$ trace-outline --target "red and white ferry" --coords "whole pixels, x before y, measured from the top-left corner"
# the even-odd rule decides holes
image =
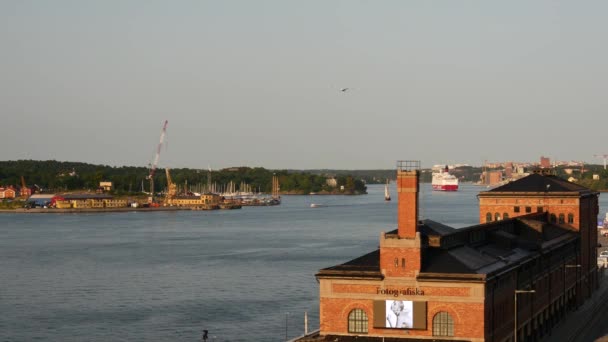
[[[445,168],[438,172],[432,173],[432,184],[433,190],[440,191],[457,191],[459,182],[458,183],[458,178],[451,174],[450,175],[448,167],[446,164]]]

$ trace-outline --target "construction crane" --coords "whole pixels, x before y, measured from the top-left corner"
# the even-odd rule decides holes
[[[608,154],[602,154],[600,155],[594,155],[594,157],[599,158],[603,158],[604,166],[604,170],[606,170],[607,166],[607,164]]]
[[[30,196],[31,196],[31,189],[27,188],[24,177],[22,174],[21,179],[21,183],[20,196],[26,198]]]
[[[167,191],[165,199],[165,204],[167,205],[171,205],[172,203],[172,199],[176,197],[177,193],[177,185],[174,183],[172,181],[169,168],[166,168],[167,187]]]
[[[149,174],[147,178],[150,182],[150,196],[149,201],[152,205],[154,202],[154,176],[157,165],[159,160],[161,148],[165,137],[167,125],[168,125],[168,121],[166,119],[163,125],[161,131],[160,140],[156,152],[153,163],[151,164]]]

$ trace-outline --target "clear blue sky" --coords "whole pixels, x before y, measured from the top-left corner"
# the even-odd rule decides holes
[[[538,161],[541,154],[558,160],[581,160],[601,164],[593,155],[607,153],[608,2],[604,1],[297,1],[82,1],[6,1],[0,3],[0,110],[2,133],[0,160],[25,159],[53,159],[113,165],[146,165],[153,159],[163,120],[169,120],[167,148],[162,150],[160,166],[203,168],[247,165],[271,168],[393,168],[398,159],[420,159],[424,166],[445,163],[481,164],[483,160]]]

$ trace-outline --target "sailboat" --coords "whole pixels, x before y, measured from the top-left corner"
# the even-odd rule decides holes
[[[385,186],[385,190],[384,197],[385,201],[390,201],[391,199],[389,192],[388,185],[389,187],[389,182],[387,178],[387,182]]]

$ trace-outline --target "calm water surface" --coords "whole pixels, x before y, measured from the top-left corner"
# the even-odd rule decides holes
[[[367,196],[285,196],[281,206],[210,212],[192,211],[153,213],[48,214],[0,214],[0,341],[199,341],[202,329],[209,329],[210,341],[281,341],[304,332],[304,312],[308,312],[310,330],[318,328],[318,284],[313,276],[319,269],[345,262],[377,248],[380,232],[396,229],[396,201],[383,202],[383,186],[370,186]],[[431,192],[429,184],[423,184],[420,215],[457,228],[478,223],[478,205],[476,194],[485,188],[464,184],[457,193]],[[600,196],[600,215],[608,210],[608,197]],[[322,208],[310,209],[310,203],[325,204]]]

